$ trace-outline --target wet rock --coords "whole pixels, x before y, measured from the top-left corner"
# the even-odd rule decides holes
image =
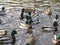
[[[22,12],[23,14],[25,10],[25,9],[23,7]]]
[[[27,45],[31,45],[28,43],[24,44]]]

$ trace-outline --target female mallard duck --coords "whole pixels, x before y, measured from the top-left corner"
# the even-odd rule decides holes
[[[32,33],[29,38],[29,42],[33,45],[35,43],[35,39]]]
[[[45,13],[45,14],[50,15],[52,15],[51,9],[49,8],[48,8]]]

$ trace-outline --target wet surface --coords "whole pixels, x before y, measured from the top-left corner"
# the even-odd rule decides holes
[[[5,16],[0,16],[0,18],[2,20],[2,24],[0,24],[0,29],[7,30],[8,31],[8,35],[10,35],[11,32],[13,29],[16,29],[17,32],[19,33],[18,33],[16,38],[17,38],[16,45],[24,45],[27,42],[27,40],[29,38],[29,34],[26,34],[27,29],[23,29],[19,27],[20,26],[19,24],[22,22],[23,24],[25,21],[24,21],[25,19],[24,20],[21,20],[19,19],[19,16],[21,14],[21,9],[24,8],[26,9],[27,8],[35,9],[37,14],[39,12],[40,14],[39,14],[39,19],[40,21],[39,21],[39,24],[34,24],[34,25],[32,25],[33,28],[32,30],[35,37],[36,37],[36,42],[35,45],[53,45],[52,38],[53,38],[53,33],[52,32],[46,33],[46,32],[42,32],[42,29],[41,29],[42,26],[52,26],[53,21],[56,14],[59,14],[60,13],[60,2],[58,1],[55,2],[55,1],[51,1],[49,0],[48,1],[46,0],[46,1],[42,1],[37,3],[37,2],[34,2],[34,1],[28,1],[27,0],[25,1],[24,0],[19,2],[19,0],[18,1],[12,1],[10,0],[10,1],[7,1],[7,0],[3,1],[0,2],[0,4],[1,6],[5,6],[5,12],[6,12]],[[49,16],[45,15],[44,11],[49,7],[51,8],[51,11],[52,11],[52,16],[49,17]],[[38,16],[36,16],[36,14],[32,14],[32,19],[35,20],[38,18]],[[59,27],[60,27],[60,25],[59,25],[58,29],[60,29]],[[59,19],[60,19],[60,15],[59,15]],[[8,45],[8,44],[5,44],[5,45]],[[59,20],[60,23],[60,20]],[[60,32],[60,31],[57,31]],[[1,9],[1,8],[0,8]],[[26,15],[26,14],[25,14]],[[9,45],[10,45],[10,44]]]

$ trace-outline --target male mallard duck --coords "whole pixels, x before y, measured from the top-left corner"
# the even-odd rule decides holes
[[[54,35],[53,43],[56,45],[60,45],[60,34],[56,35]]]
[[[23,14],[22,12],[19,18],[22,19],[24,18]]]
[[[5,11],[5,7],[2,7],[2,11],[6,12]]]
[[[11,33],[12,38],[14,36],[15,36],[16,33],[17,35],[17,31],[15,30],[14,29]]]
[[[24,44],[27,45],[31,45],[28,43]]]
[[[57,20],[59,16],[58,17],[58,13],[55,18]]]

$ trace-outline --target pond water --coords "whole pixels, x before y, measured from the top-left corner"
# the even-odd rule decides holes
[[[43,14],[44,12],[47,8],[51,8],[52,13],[53,14],[52,17],[49,18],[49,17],[47,17],[47,21],[45,16],[43,17],[43,19],[40,18],[40,21],[42,21],[43,20],[44,21],[43,23],[40,23],[36,25],[33,25],[33,27],[34,29],[32,29],[33,33],[36,36],[37,40],[35,45],[53,45],[53,43],[52,43],[52,37],[53,37],[53,34],[52,33],[44,33],[44,32],[41,32],[41,28],[39,27],[43,24],[45,25],[46,22],[48,24],[51,25],[52,22],[52,19],[54,19],[54,17],[56,14],[59,14],[59,19],[60,19],[60,0],[41,0],[39,2],[34,0],[33,2],[32,0],[0,0],[0,11],[2,6],[3,7],[4,6],[5,7],[6,15],[4,17],[0,16],[1,21],[2,20],[2,25],[0,25],[0,29],[7,30],[8,32],[9,36],[11,32],[13,29],[16,29],[18,33],[17,35],[17,45],[23,45],[29,36],[29,34],[25,34],[27,30],[26,29],[22,29],[19,27],[19,23],[24,22],[24,20],[22,21],[22,20],[19,20],[19,17],[21,13],[21,9],[24,8],[26,9],[28,8],[29,9],[35,10],[36,12],[35,13],[39,13],[40,15]],[[6,45],[8,45],[7,43]],[[35,17],[35,16],[32,16]],[[35,18],[32,18],[35,19]],[[60,24],[59,27],[60,27]],[[46,37],[44,38],[44,37]],[[32,14],[33,15],[33,14]],[[53,18],[52,17],[53,17]],[[43,37],[43,38],[42,37]],[[46,42],[45,42],[46,41]]]

